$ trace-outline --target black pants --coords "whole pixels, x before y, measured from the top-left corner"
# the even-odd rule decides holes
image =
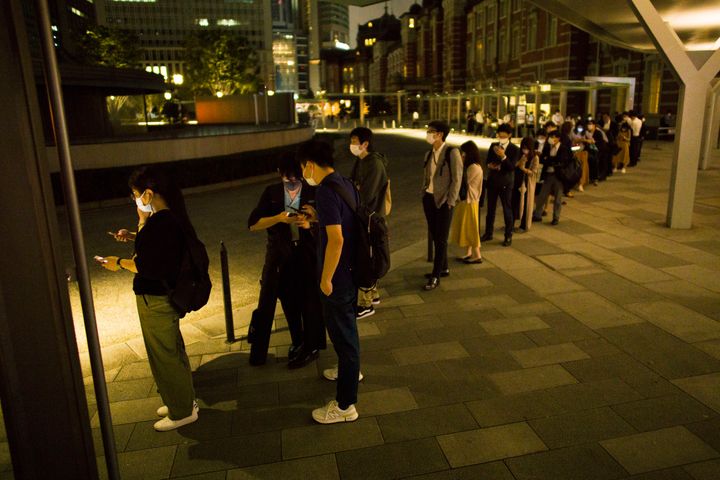
[[[636,165],[638,163],[640,155],[640,147],[641,141],[639,136],[632,136],[630,142],[630,160],[629,165],[632,166]]]
[[[438,208],[435,204],[434,196],[426,192],[423,197],[423,205],[429,232],[432,237],[434,245],[434,263],[432,275],[438,278],[440,277],[440,272],[448,269],[447,251],[449,231],[452,217],[452,208],[445,203]]]
[[[298,347],[304,344],[311,349],[326,348],[324,325],[320,300],[319,283],[314,272],[316,268],[303,252],[301,247],[293,245],[290,257],[279,266],[267,261],[263,269],[255,329],[255,335],[251,349],[251,356],[258,360],[264,360],[267,354],[277,300],[279,299],[286,318],[293,346]]]
[[[598,151],[588,150],[588,157],[589,177],[589,181],[594,182],[599,179],[599,156]]]
[[[512,238],[513,223],[512,200],[512,189],[513,183],[499,184],[488,180],[487,210],[485,229],[485,235],[492,236],[493,234],[495,217],[498,197],[499,197],[502,205],[505,228],[505,238]]]

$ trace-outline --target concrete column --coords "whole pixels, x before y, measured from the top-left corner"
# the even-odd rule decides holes
[[[628,0],[629,5],[660,53],[673,70],[674,74],[681,82],[675,140],[667,218],[667,225],[672,228],[691,228],[698,170],[705,117],[705,106],[711,86],[711,82],[720,70],[720,49],[716,50],[702,65],[696,65],[688,54],[684,45],[675,32],[663,19],[657,11],[650,0]]]
[[[447,111],[447,124],[451,126],[452,106],[452,99],[448,96],[446,105]]]
[[[402,95],[399,91],[397,94],[397,127],[399,128],[402,124]]]
[[[706,119],[706,127],[704,133],[700,164],[700,169],[705,170],[707,169],[715,151],[719,149],[718,141],[720,130],[720,80],[715,79],[713,89],[708,95]]]
[[[462,97],[458,97],[457,102],[457,110],[458,126],[458,130],[462,130],[463,122],[461,105],[462,101]]]
[[[535,87],[535,96],[534,100],[535,106],[535,111],[534,115],[535,121],[535,133],[539,128],[539,122],[541,103],[541,91],[539,85]]]
[[[501,117],[501,111],[502,95],[498,94],[497,96],[496,103],[496,118],[499,120]]]
[[[365,115],[364,112],[364,99],[365,95],[363,91],[361,91],[359,97],[360,120],[360,124],[364,126]]]
[[[560,93],[559,101],[559,105],[558,109],[559,109],[561,114],[565,117],[567,116],[567,91],[563,90]]]
[[[592,89],[587,92],[587,106],[586,104],[587,113],[594,115],[597,107],[597,89]]]

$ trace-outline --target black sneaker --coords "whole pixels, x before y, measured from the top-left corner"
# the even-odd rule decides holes
[[[360,319],[368,317],[374,315],[375,311],[373,306],[365,307],[360,307],[360,305],[357,309],[356,319]]]
[[[288,362],[288,368],[291,369],[301,368],[311,362],[315,360],[319,357],[319,349],[308,349],[301,347],[293,359]]]
[[[373,306],[374,305],[378,305],[382,302],[381,301],[380,297],[376,297],[378,298],[373,298],[371,302]]]

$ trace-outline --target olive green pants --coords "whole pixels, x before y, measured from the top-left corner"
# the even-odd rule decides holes
[[[362,289],[358,289],[358,306],[363,307],[368,307],[372,306],[372,300],[380,297],[377,290],[377,285],[371,289],[367,290]]]
[[[184,418],[192,414],[195,395],[192,379],[192,373],[179,326],[179,316],[171,304],[167,296],[137,295],[136,300],[138,313],[149,363],[162,400],[169,410],[169,417],[175,420]]]

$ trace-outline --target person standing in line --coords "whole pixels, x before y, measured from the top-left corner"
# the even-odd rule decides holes
[[[492,144],[487,155],[487,167],[489,171],[487,185],[488,189],[487,196],[487,210],[485,226],[485,233],[480,240],[485,241],[492,241],[498,196],[501,201],[505,225],[503,246],[510,246],[512,242],[513,224],[512,201],[512,190],[514,182],[514,172],[520,153],[520,149],[510,142],[512,131],[511,125],[503,124],[498,129],[497,135],[498,141]]]
[[[257,205],[248,218],[249,231],[267,231],[267,247],[260,285],[260,292],[257,311],[253,312],[252,339],[249,361],[254,366],[265,364],[277,302],[279,298],[288,324],[292,343],[288,353],[288,367],[292,369],[301,367],[317,358],[320,350],[326,347],[325,330],[323,322],[316,271],[316,253],[317,225],[311,225],[300,211],[302,207],[315,202],[315,188],[303,183],[301,171],[291,151],[280,158],[278,170],[281,181],[266,187]]]
[[[619,170],[622,174],[626,173],[626,168],[630,161],[630,151],[631,131],[630,127],[627,123],[623,122],[618,133],[616,141],[618,152],[612,157],[613,168],[613,172],[617,172]]]
[[[481,165],[481,156],[477,145],[472,141],[467,141],[460,147],[464,170],[463,181],[451,223],[449,241],[462,247],[467,247],[466,255],[458,260],[468,264],[482,263],[482,258],[480,250],[481,245],[479,229],[479,200],[483,182],[483,171]]]
[[[535,140],[530,137],[525,137],[521,143],[521,157],[518,163],[518,169],[523,175],[524,181],[520,186],[519,213],[518,217],[520,221],[519,231],[527,232],[531,227],[535,202],[536,184],[538,179],[539,167],[539,157],[535,148]],[[515,174],[518,175],[518,170]]]
[[[631,130],[631,137],[629,151],[630,149],[630,159],[628,167],[634,167],[639,162],[642,138],[641,136],[643,127],[643,122],[635,111],[630,111],[629,116],[629,123]]]
[[[567,142],[562,142],[558,131],[554,131],[548,134],[548,142],[545,147],[541,160],[543,167],[542,178],[543,176],[543,185],[537,201],[532,220],[534,222],[541,222],[543,209],[549,195],[554,195],[554,203],[552,225],[557,225],[559,222],[562,204],[562,192],[564,188],[563,182],[559,175],[559,170],[566,166],[573,160],[571,147]]]
[[[306,204],[303,209],[311,223],[318,222],[320,229],[320,240],[318,244],[318,268],[321,272],[320,276],[321,302],[327,330],[338,357],[338,367],[323,371],[323,376],[327,379],[337,381],[336,398],[324,406],[313,410],[312,417],[317,423],[326,424],[356,421],[359,415],[356,409],[358,385],[360,374],[360,352],[356,316],[357,288],[352,276],[352,260],[358,236],[355,214],[353,210],[359,203],[359,197],[354,186],[350,180],[341,176],[334,168],[333,149],[329,144],[316,140],[310,140],[300,145],[296,157],[301,166],[303,177],[310,186],[318,186],[316,193],[316,208]],[[344,191],[346,196],[355,200],[355,205],[349,206],[338,191]]]
[[[447,256],[447,245],[450,226],[454,207],[457,201],[462,181],[463,167],[461,155],[458,149],[451,147],[445,143],[450,130],[449,126],[444,122],[435,120],[429,123],[426,138],[427,143],[431,145],[433,149],[426,153],[424,165],[423,206],[429,233],[433,239],[434,247],[434,262],[432,272],[426,276],[428,280],[424,290],[433,290],[439,286],[440,277],[449,275]]]
[[[350,134],[350,152],[356,158],[351,174],[351,178],[358,191],[361,204],[378,215],[385,217],[385,196],[389,183],[386,170],[387,160],[385,156],[373,150],[372,140],[373,136],[371,129],[359,127],[352,130]],[[372,289],[368,290],[360,288],[358,294],[357,318],[360,319],[375,314],[374,305],[381,303],[376,284]]]
[[[554,114],[552,115],[551,120],[556,126],[560,126],[564,123],[565,119],[560,111],[561,110],[556,110]]]
[[[134,273],[133,285],[143,338],[152,374],[164,405],[157,410],[157,416],[164,417],[153,425],[156,431],[170,431],[197,421],[199,408],[195,398],[191,369],[179,325],[180,315],[170,299],[169,290],[175,289],[180,273],[187,236],[197,237],[188,216],[181,191],[168,175],[157,167],[141,167],[130,176],[129,184],[139,217],[137,234],[133,234],[124,229],[114,234],[117,241],[135,240],[135,252],[133,258],[122,258],[115,256],[95,258],[105,269],[112,271],[126,270]]]
[[[483,110],[481,108],[475,115],[476,126],[475,127],[475,135],[480,135],[481,137],[484,133],[485,115],[485,114]]]

